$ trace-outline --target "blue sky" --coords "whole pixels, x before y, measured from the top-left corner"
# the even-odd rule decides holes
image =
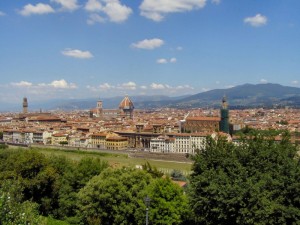
[[[65,99],[72,98],[106,97],[124,95],[151,95],[162,94],[170,96],[193,94],[216,88],[226,88],[246,83],[278,83],[283,85],[300,87],[300,0],[294,0],[21,0],[1,0],[0,5],[0,76],[0,103],[20,102],[25,95],[30,101],[35,101],[61,98]]]

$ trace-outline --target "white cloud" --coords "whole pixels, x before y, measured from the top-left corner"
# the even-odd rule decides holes
[[[63,55],[76,58],[84,59],[88,59],[93,57],[92,53],[91,53],[88,51],[83,51],[75,49],[66,49],[60,53],[64,54]]]
[[[21,87],[31,87],[32,85],[32,83],[25,81],[21,81],[16,83],[11,83],[12,86]]]
[[[106,6],[104,6],[103,10],[108,16],[112,22],[122,22],[128,19],[129,15],[132,13],[132,9],[124,5],[120,5],[122,4],[117,0],[107,0],[107,2]]]
[[[100,89],[105,90],[113,89],[115,87],[107,83],[103,83],[105,84],[100,84],[99,87]]]
[[[40,15],[45,14],[54,13],[55,11],[50,5],[41,3],[39,3],[35,5],[29,4],[25,5],[24,7],[19,13],[24,16],[29,16],[33,14],[37,14]]]
[[[194,90],[194,88],[189,85],[181,85],[174,88],[178,90],[183,89],[187,89]]]
[[[198,9],[203,8],[206,4],[206,0],[174,0],[170,1],[166,0],[144,0],[140,6],[141,14],[143,16],[147,18],[158,22],[159,21],[163,20],[166,15],[166,14],[173,13],[189,11]]]
[[[260,83],[267,83],[268,81],[267,80],[263,78],[263,79],[260,80]]]
[[[99,15],[95,13],[91,14],[90,13],[88,20],[87,19],[87,24],[92,25],[96,23],[104,23],[105,21],[105,19]]]
[[[72,83],[69,83],[63,79],[59,80],[55,80],[50,83],[42,83],[34,84],[30,82],[26,81],[22,81],[14,83],[13,81],[10,86],[26,88],[31,88],[29,89],[34,90],[40,89],[42,90],[46,88],[51,88],[68,89],[73,89],[77,88],[76,84]]]
[[[142,49],[146,49],[150,50],[160,47],[164,44],[164,41],[160,39],[156,38],[152,39],[145,39],[136,43],[131,44],[132,47]]]
[[[73,89],[77,88],[76,84],[72,83],[69,83],[67,82],[63,79],[59,80],[55,80],[50,83],[49,86],[51,86],[55,88],[62,89]]]
[[[121,89],[132,90],[136,90],[137,85],[136,84],[136,83],[131,81],[127,83],[123,83],[120,87]]]
[[[297,80],[293,80],[295,81],[290,82],[295,85],[299,84],[299,81]]]
[[[158,58],[156,62],[159,64],[164,64],[168,63],[167,59],[163,58],[160,58],[159,60]]]
[[[217,5],[221,3],[221,0],[211,0],[212,3]]]
[[[173,57],[173,58],[170,59],[170,63],[176,63],[177,61],[177,59]]]
[[[205,87],[201,89],[201,92],[206,92],[212,90],[209,88],[205,88]]]
[[[244,19],[244,23],[250,24],[251,26],[255,27],[259,27],[265,25],[266,25],[268,20],[267,17],[260,14],[258,14],[253,17],[248,17]]]
[[[128,92],[132,94],[154,95],[159,94],[171,95],[176,96],[189,93],[193,93],[194,92],[194,88],[189,85],[185,85],[173,86],[166,84],[156,83],[154,82],[148,85],[137,85],[134,81],[130,81],[122,84],[112,85],[108,83],[104,83],[97,86],[91,86],[89,85],[85,87],[89,90],[96,93],[100,93],[101,92],[106,94],[104,95],[116,96],[121,95],[128,94]]]
[[[79,8],[79,5],[77,4],[77,0],[52,0],[50,1],[61,5],[63,7],[61,8],[62,10],[73,11]]]
[[[4,12],[0,11],[0,16],[5,16],[6,14]]]
[[[234,85],[226,85],[225,88],[226,89],[232,88],[236,86]]]
[[[165,89],[166,87],[162,84],[153,83],[150,85],[151,89],[160,90],[161,89]]]
[[[176,50],[181,51],[183,50],[183,47],[179,46],[176,48]]]
[[[173,57],[174,58],[172,58],[169,60],[168,60],[164,58],[157,59],[156,63],[157,62],[159,64],[166,64],[170,62],[171,63],[176,63],[177,61],[177,59]]]
[[[95,0],[88,0],[88,1],[85,6],[85,10],[92,12],[97,12],[101,11],[102,7],[103,9],[102,5],[99,1]]]
[[[103,0],[99,1],[95,0],[90,0],[85,4],[85,9],[90,12],[100,12],[105,14],[111,22],[119,23],[123,22],[128,19],[128,18],[132,13],[132,9],[126,5],[122,5],[120,1],[118,0]]]

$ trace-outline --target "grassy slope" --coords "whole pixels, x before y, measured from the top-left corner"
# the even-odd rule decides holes
[[[99,158],[106,161],[113,167],[119,168],[124,166],[127,167],[134,167],[137,165],[143,165],[148,161],[151,165],[156,167],[164,172],[169,173],[174,169],[181,170],[184,174],[188,173],[191,169],[191,164],[187,163],[160,161],[149,159],[131,158],[124,154],[102,153],[92,152],[76,151],[68,151],[56,149],[33,148],[31,149],[49,156],[53,155],[60,156],[64,156],[70,159],[75,160],[79,160],[86,156],[90,157]]]

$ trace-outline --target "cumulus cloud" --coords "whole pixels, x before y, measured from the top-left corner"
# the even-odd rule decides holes
[[[88,20],[87,19],[87,24],[92,25],[96,23],[104,23],[105,21],[105,19],[99,15],[95,13],[91,13],[93,14],[90,14]]]
[[[61,5],[63,7],[61,8],[62,10],[73,11],[79,8],[79,5],[77,4],[77,0],[52,0],[50,1]]]
[[[185,94],[193,92],[194,88],[189,85],[185,85],[173,86],[166,84],[156,83],[154,82],[148,85],[139,85],[132,81],[128,81],[130,82],[114,85],[108,83],[104,83],[97,86],[95,86],[89,85],[85,87],[90,91],[97,93],[101,92],[112,96],[128,94],[129,93],[137,95],[137,94],[141,94],[145,95],[146,94],[150,95],[157,94],[175,95]]]
[[[105,84],[101,84],[100,83],[99,88],[105,90],[113,89],[115,87],[107,83],[103,83]]]
[[[189,11],[198,9],[203,8],[206,4],[206,0],[174,0],[170,1],[162,0],[144,0],[140,6],[141,14],[143,16],[147,18],[158,22],[159,21],[163,20],[166,15],[170,13],[175,13]]]
[[[170,59],[170,63],[176,63],[177,61],[177,59],[173,57],[173,58]]]
[[[29,16],[35,14],[41,15],[44,14],[54,13],[55,11],[50,5],[41,3],[39,3],[35,5],[29,4],[25,5],[23,8],[19,13],[24,16]]]
[[[13,83],[15,82],[11,83],[12,86],[21,87],[31,87],[32,85],[32,83],[31,82],[23,81],[19,81],[21,82]]]
[[[68,83],[66,80],[62,79],[60,80],[55,80],[47,84],[48,83],[42,83],[34,84],[30,82],[26,81],[14,82],[11,83],[11,87],[12,86],[16,87],[29,88],[33,90],[42,89],[40,90],[45,90],[45,88],[65,89],[73,89],[77,88],[77,85],[73,83]]]
[[[76,84],[72,83],[69,83],[63,79],[59,80],[55,80],[50,83],[49,86],[51,86],[55,88],[62,89],[73,89],[77,88]]]
[[[294,86],[295,85],[299,84],[299,81],[297,80],[295,80],[291,82]]]
[[[64,54],[63,55],[76,58],[84,59],[88,59],[93,57],[92,53],[91,53],[88,51],[84,51],[76,49],[66,49],[60,53]]]
[[[162,46],[164,43],[164,41],[160,39],[156,38],[152,39],[145,39],[136,43],[131,44],[131,46],[135,48],[151,50]]]
[[[258,14],[252,17],[248,17],[244,19],[244,23],[248,24],[254,27],[259,27],[267,24],[268,19],[267,18],[267,17],[260,14]]]
[[[162,84],[152,83],[150,86],[151,89],[160,90],[161,89],[165,89],[166,88],[165,85]]]
[[[88,0],[88,1],[85,6],[85,10],[92,12],[97,12],[101,11],[102,7],[103,9],[102,5],[99,1],[95,0]]]
[[[0,11],[0,16],[5,16],[6,14],[4,12]]]
[[[267,80],[263,78],[263,79],[260,80],[260,83],[267,83],[268,81]]]
[[[167,59],[163,58],[159,58],[161,59],[157,59],[157,63],[160,64],[164,64],[168,63]]]
[[[119,86],[123,89],[130,90],[136,90],[137,85],[136,84],[136,83],[131,81],[127,83],[123,83],[122,85]]]
[[[96,12],[103,13],[111,22],[120,23],[126,21],[132,12],[131,8],[127,6],[122,4],[119,0],[99,0],[101,1],[95,0],[89,0],[86,4],[84,9],[90,12]]]

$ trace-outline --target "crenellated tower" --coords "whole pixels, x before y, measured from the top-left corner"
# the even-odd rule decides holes
[[[26,97],[24,97],[23,100],[23,105],[22,103],[23,107],[23,112],[24,114],[28,113],[28,102]]]

